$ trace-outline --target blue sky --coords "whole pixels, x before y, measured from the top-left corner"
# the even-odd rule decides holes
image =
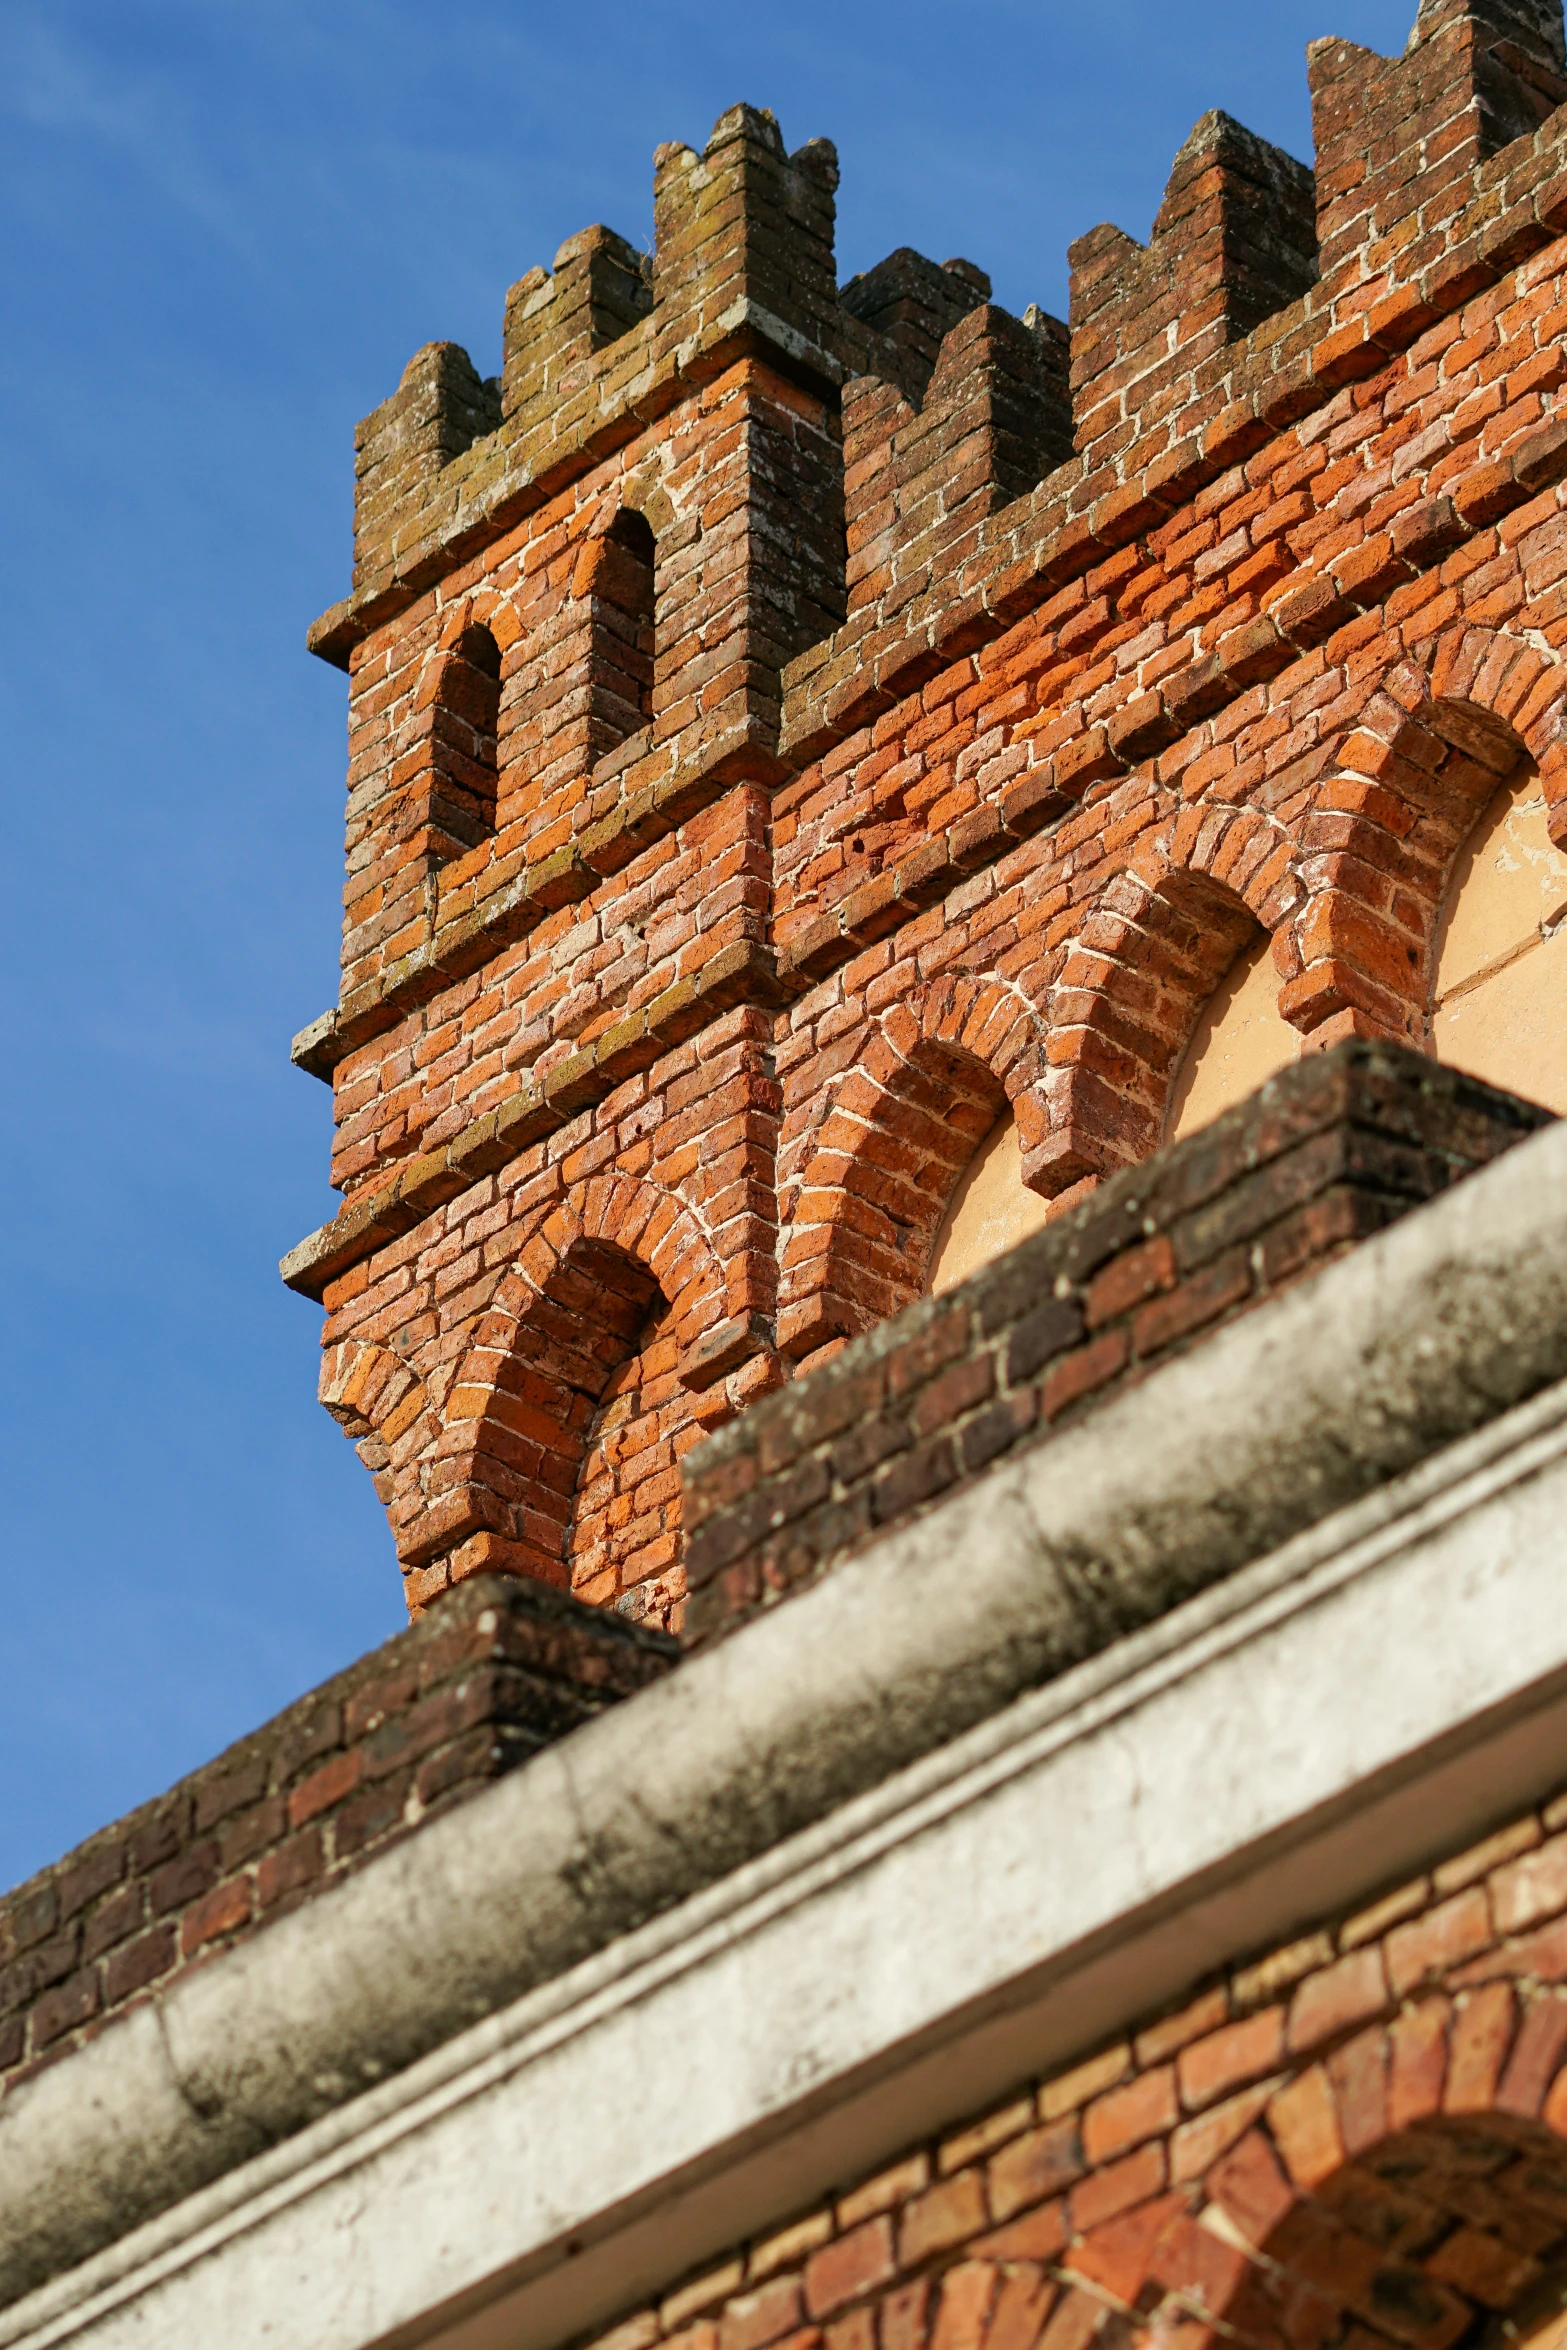
[[[4,747],[4,1350],[4,1706],[0,1708],[0,1883],[11,1883],[200,1762],[400,1624],[399,1575],[366,1474],[314,1399],[319,1313],[277,1283],[276,1257],[327,1214],[328,1092],[287,1064],[289,1035],[335,997],[345,680],[304,654],[305,623],[347,588],[353,422],[389,392],[419,343],[452,337],[495,370],[505,287],[590,220],[651,239],[651,149],[668,137],[697,143],[737,97],[774,108],[790,146],[824,133],[840,147],[840,276],[904,243],[981,262],[1006,304],[1066,310],[1066,243],[1103,218],[1145,236],[1173,154],[1198,114],[1216,105],[1310,160],[1304,44],[1332,32],[1390,52],[1408,35],[1416,0],[1005,0],[792,0],[788,8],[488,0],[4,0],[0,8],[0,499],[0,741]]]

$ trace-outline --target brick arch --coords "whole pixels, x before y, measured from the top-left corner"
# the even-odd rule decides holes
[[[779,1349],[799,1359],[837,1336],[852,1335],[890,1316],[923,1294],[933,1242],[956,1184],[980,1140],[1011,1102],[1026,1155],[1045,1131],[1038,1089],[1045,1063],[1045,1032],[1036,1008],[1019,989],[990,977],[949,976],[921,987],[872,1025],[800,1156],[803,1162],[786,1186],[792,1203],[783,1220],[793,1228],[779,1283]]]
[[[1179,2336],[1186,2350],[1454,2350],[1517,2338],[1505,2320],[1545,2314],[1539,2286],[1567,2257],[1567,2001],[1560,1985],[1492,1980],[1464,1986],[1429,1986],[1359,2031],[1341,2032],[1318,2061],[1297,2063],[1186,2127],[1184,2145],[1172,2144],[1164,2189],[1123,2216],[1089,2228],[1063,2253],[1058,2278],[1082,2316],[1073,2338],[1088,2339],[1119,2311],[1124,2332],[1151,2347]]]
[[[607,529],[618,512],[624,510],[638,513],[647,522],[656,539],[661,538],[677,519],[674,504],[660,475],[648,466],[626,475],[602,501],[593,526],[595,534]]]
[[[1438,640],[1426,665],[1403,662],[1382,682],[1339,752],[1302,846],[1307,895],[1286,950],[1292,973],[1280,1001],[1286,1017],[1322,1043],[1350,1033],[1385,1035],[1424,1046],[1434,946],[1446,891],[1463,842],[1500,781],[1525,757],[1534,761],[1545,793],[1552,837],[1567,848],[1567,668],[1503,631],[1459,626]]]
[[[1432,2110],[1378,2137],[1368,2134],[1348,2099],[1333,2094],[1328,2067],[1305,2079],[1295,2092],[1318,2103],[1333,2146],[1319,2159],[1343,2158],[1303,2187],[1281,2162],[1272,2189],[1281,2214],[1265,2228],[1221,2314],[1226,2335],[1243,2343],[1300,2343],[1329,2310],[1345,2337],[1358,2329],[1389,2345],[1478,2343],[1516,2307],[1526,2307],[1545,2262],[1556,2264],[1567,2250],[1567,2142],[1535,2112],[1470,2108],[1487,2086],[1461,2075],[1489,2070],[1487,2042],[1515,1998],[1509,1986],[1496,1997],[1481,1995],[1460,2012],[1471,2046],[1448,2049],[1440,2101],[1403,2067],[1400,2105],[1431,2103]],[[1448,2024],[1445,2001],[1414,2008],[1396,2027],[1422,2056]],[[1218,2207],[1231,2215],[1248,2201],[1243,2157],[1216,2181]],[[1560,2024],[1564,2003],[1550,1994],[1544,2016],[1548,2028]],[[1252,2200],[1246,2215],[1256,2230],[1262,2212]],[[1269,2191],[1255,2172],[1249,2186]]]
[[[606,1399],[652,1326],[680,1365],[725,1316],[725,1280],[710,1238],[693,1212],[669,1192],[628,1176],[607,1174],[575,1187],[536,1221],[471,1336],[445,1396],[439,1429],[417,1457],[405,1450],[392,1505],[400,1559],[419,1579],[419,1597],[480,1568],[499,1568],[560,1585],[571,1584],[573,1535],[583,1475]]]
[[[1265,933],[1278,937],[1303,892],[1292,843],[1279,825],[1256,810],[1197,806],[1167,820],[1105,886],[1071,942],[1050,996],[1050,1067],[1045,1087],[1046,1129],[1025,1157],[1025,1173],[1040,1191],[1058,1195],[1086,1178],[1103,1176],[1146,1157],[1161,1141],[1172,1082],[1183,1052],[1207,1003],[1236,956]]]

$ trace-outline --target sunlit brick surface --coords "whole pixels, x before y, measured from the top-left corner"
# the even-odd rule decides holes
[[[429,345],[359,433],[355,587],[311,640],[351,674],[343,994],[297,1049],[334,1086],[341,1213],[286,1260],[287,1279],[327,1307],[323,1392],[378,1479],[414,1609],[481,1567],[531,1574],[678,1627],[686,1593],[678,1464],[700,1437],[926,1292],[936,1235],[974,1149],[1010,1109],[1023,1182],[1047,1201],[1075,1201],[1159,1145],[1189,1043],[1237,957],[1256,954],[1303,1054],[1352,1036],[1432,1048],[1437,941],[1468,832],[1508,778],[1537,788],[1550,841],[1567,835],[1567,414],[1567,53],[1555,0],[1428,0],[1398,60],[1327,40],[1311,50],[1317,176],[1218,114],[1182,147],[1149,246],[1099,227],[1073,246],[1071,321],[1003,311],[975,263],[899,252],[839,289],[832,252],[836,157],[823,140],[789,153],[770,115],[731,108],[704,150],[658,150],[652,256],[595,227],[510,291],[501,377],[484,384],[455,346]]]

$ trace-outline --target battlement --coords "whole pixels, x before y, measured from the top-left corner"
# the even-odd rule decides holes
[[[602,224],[585,229],[561,245],[552,272],[531,269],[506,296],[501,375],[481,380],[465,352],[451,344],[429,345],[411,360],[396,394],[364,420],[356,435],[355,602],[372,604],[392,579],[416,580],[451,551],[476,507],[505,524],[741,354],[766,353],[774,364],[815,384],[839,384],[868,348],[838,309],[833,244],[837,157],[829,141],[814,140],[790,156],[771,114],[740,104],[721,116],[701,154],[678,142],[660,146],[654,160],[655,249],[648,255]],[[328,658],[346,658],[340,632],[329,625],[314,641]]]
[[[1482,165],[1534,131],[1567,94],[1567,49],[1557,0],[1423,0],[1405,53],[1391,59],[1335,38],[1308,51],[1316,151],[1313,171],[1220,112],[1203,116],[1180,151],[1146,245],[1105,223],[1072,244],[1070,331],[1033,310],[1034,360],[995,312],[992,333],[948,353],[947,377],[972,363],[972,382],[931,386],[947,337],[990,297],[984,272],[965,260],[937,264],[905,247],[838,289],[833,256],[837,154],[819,138],[789,154],[772,114],[743,104],[726,111],[702,150],[668,143],[654,156],[654,245],[646,254],[602,224],[567,239],[550,270],[531,269],[507,295],[501,375],[486,382],[456,345],[429,345],[413,358],[396,393],[358,429],[354,593],[312,631],[313,649],[342,664],[368,629],[743,356],[758,357],[839,408],[849,474],[848,573],[819,603],[828,619],[863,602],[865,576],[896,577],[887,547],[924,549],[928,463],[982,469],[984,511],[1020,496],[1072,456],[1120,470],[1201,393],[1225,353],[1318,294],[1330,306],[1358,281],[1387,287],[1472,201]],[[954,488],[942,507],[970,509],[971,492]]]
[[[953,559],[954,551],[976,522],[1024,494],[1072,454],[1066,327],[1033,306],[1022,321],[989,300],[989,279],[962,260],[937,266],[905,248],[845,288],[844,306],[880,333],[898,370],[891,381],[871,373],[850,380],[842,394],[848,613],[852,615]]]
[[[1371,275],[1382,260],[1378,247],[1401,222],[1429,231],[1463,207],[1477,165],[1534,131],[1567,96],[1567,50],[1558,0],[1423,0],[1404,56],[1392,60],[1337,38],[1315,42],[1307,52],[1316,154],[1318,240],[1324,272],[1362,261]]]
[[[1312,173],[1220,111],[1200,119],[1177,156],[1147,247],[1104,224],[1071,246],[1071,378],[1077,444],[1095,463],[1113,457],[1159,418],[1203,359],[1244,338],[1260,322],[1299,299],[1317,278]]]

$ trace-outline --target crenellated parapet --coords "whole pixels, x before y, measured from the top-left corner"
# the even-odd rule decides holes
[[[1536,129],[1567,96],[1567,53],[1559,0],[1424,0],[1404,55],[1390,60],[1339,38],[1318,41],[1307,51],[1316,155],[1319,248],[1325,274],[1362,265],[1370,276],[1387,258],[1379,248],[1394,227],[1429,235],[1469,202],[1476,166]]]
[[[556,254],[553,272],[533,268],[507,293],[500,386],[501,420],[521,420],[521,429],[584,386],[594,355],[638,326],[653,308],[652,260],[612,230],[597,224],[568,239]]]
[[[356,584],[395,564],[410,528],[416,531],[442,476],[478,442],[491,437],[500,421],[499,385],[479,377],[466,351],[452,342],[425,345],[407,364],[397,391],[360,423],[355,436],[354,565]]]
[[[833,242],[837,157],[829,142],[816,139],[789,156],[772,115],[742,104],[722,115],[703,151],[668,143],[655,156],[655,250],[646,255],[602,224],[580,232],[560,247],[553,271],[530,270],[507,295],[501,374],[485,381],[455,344],[430,345],[412,359],[396,394],[366,418],[357,435],[354,593],[312,630],[312,649],[343,666],[365,634],[402,608],[474,541],[497,536],[739,358],[758,358],[819,391],[834,390],[869,355],[871,339],[838,307]]]
[[[1176,158],[1161,208],[1146,248],[1109,224],[1092,230],[1071,247],[1071,379],[1077,445],[1094,463],[1114,459],[1183,394],[1193,369],[1305,294],[1317,275],[1312,173],[1222,112],[1203,116]]]
[[[844,289],[845,307],[880,331],[897,373],[890,382],[874,372],[851,379],[842,394],[848,612],[853,613],[933,572],[978,520],[1023,495],[1072,453],[1065,326],[1033,307],[1023,321],[989,300],[989,278],[965,261],[936,266],[905,249]]]

